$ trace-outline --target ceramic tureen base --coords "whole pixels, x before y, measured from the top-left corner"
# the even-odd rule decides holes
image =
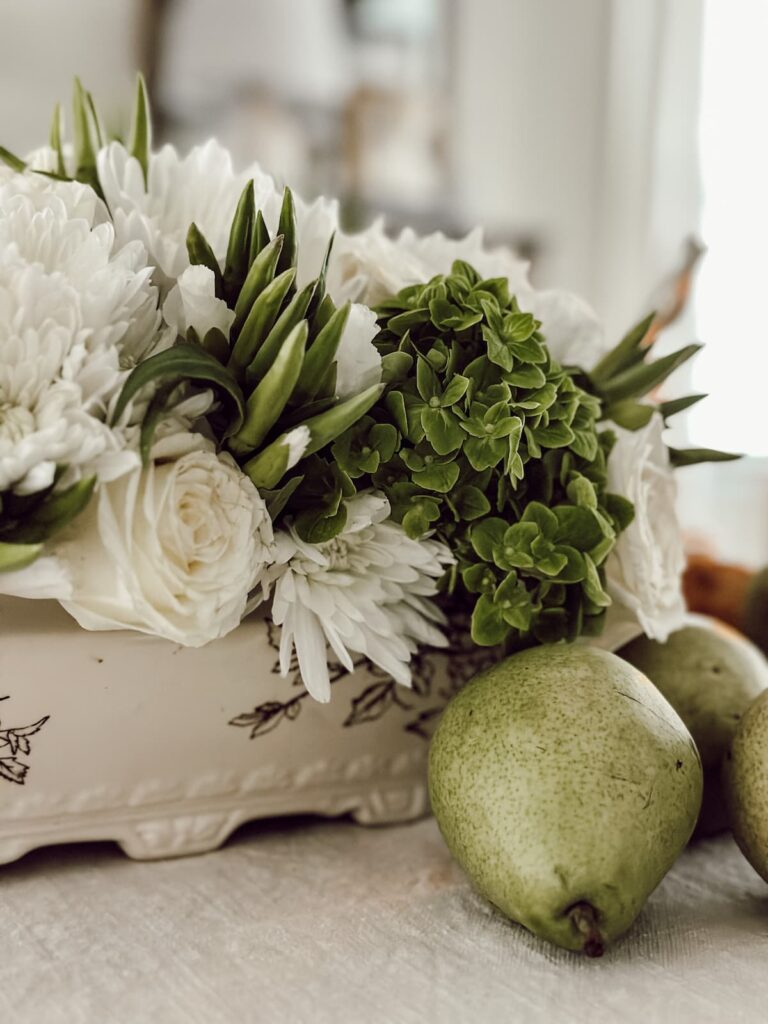
[[[333,700],[322,706],[306,694],[296,669],[285,679],[277,671],[277,631],[263,618],[251,617],[226,638],[195,650],[135,633],[82,631],[56,603],[0,599],[0,863],[10,862],[37,846],[72,841],[115,840],[131,858],[156,858],[203,852],[217,847],[244,821],[269,816],[311,813],[332,816],[350,814],[360,823],[375,824],[413,819],[427,812],[425,767],[429,735],[445,702],[469,677],[489,663],[490,652],[454,645],[445,652],[416,659],[413,690],[409,691],[363,661],[352,675],[333,665]]]

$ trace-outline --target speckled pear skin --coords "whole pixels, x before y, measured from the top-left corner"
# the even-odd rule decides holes
[[[639,671],[609,652],[582,646],[542,646],[514,655],[473,679],[447,706],[432,741],[429,762],[429,787],[433,810],[446,843],[479,892],[506,914],[535,934],[564,948],[599,954],[603,946],[626,931],[687,842],[696,822],[702,795],[702,766],[692,737],[670,705]],[[591,949],[569,912],[578,903],[593,907],[600,936]]]
[[[663,644],[642,636],[616,653],[634,665],[652,681],[680,716],[692,735],[701,756],[704,773],[704,792],[701,812],[695,832],[697,836],[712,835],[729,827],[729,818],[721,781],[722,760],[742,716],[750,705],[768,686],[768,665],[755,647],[733,631],[713,626],[690,625],[676,632]]]
[[[744,855],[761,877],[768,882],[768,692],[764,692],[744,714],[724,759],[723,768],[723,781],[734,836]]]

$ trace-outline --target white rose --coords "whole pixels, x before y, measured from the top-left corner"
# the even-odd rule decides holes
[[[273,531],[267,509],[256,488],[228,457],[209,451],[192,451],[171,462],[135,471],[101,489],[96,502],[76,521],[74,535],[61,546],[60,554],[69,563],[73,584],[73,597],[62,604],[84,629],[134,629],[166,638],[186,646],[198,647],[235,629],[244,613],[249,592],[261,582],[262,574],[273,559]]]
[[[676,487],[667,449],[662,440],[663,422],[659,415],[654,415],[646,427],[634,432],[614,427],[618,439],[608,461],[608,489],[631,500],[635,508],[635,519],[620,536],[607,564],[608,589],[617,607],[609,610],[608,626],[612,632],[619,623],[624,625],[628,637],[634,620],[648,636],[662,642],[684,623],[685,608],[681,587],[681,578],[685,560],[680,526],[676,514]]]

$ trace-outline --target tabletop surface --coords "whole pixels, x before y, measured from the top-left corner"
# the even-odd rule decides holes
[[[35,852],[0,870],[0,1021],[17,1024],[245,1024],[252,1022],[356,1022],[398,1024],[516,1021],[532,1024],[640,1022],[759,1024],[768,1020],[768,887],[751,869],[728,836],[689,848],[653,896],[629,936],[595,962],[551,948],[504,919],[476,896],[451,860],[431,819],[400,827],[367,829],[347,823],[306,820],[254,824],[238,832],[222,850],[205,856],[153,863],[132,862],[109,844],[65,847]]]

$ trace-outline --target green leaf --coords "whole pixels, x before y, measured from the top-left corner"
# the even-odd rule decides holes
[[[195,223],[193,222],[188,229],[186,244],[189,260],[192,265],[201,265],[208,268],[214,275],[216,297],[222,299],[224,294],[222,273],[220,267],[211,247],[207,240]]]
[[[657,408],[665,420],[679,413],[688,409],[708,396],[705,394],[696,394],[671,400],[660,403]]]
[[[567,496],[573,504],[586,508],[593,509],[597,509],[598,505],[598,501],[594,484],[584,476],[580,474],[576,474],[569,482],[566,489]]]
[[[480,646],[495,646],[503,642],[509,632],[509,627],[502,615],[502,611],[489,596],[484,594],[479,597],[472,614],[471,621],[471,636],[474,643]]]
[[[494,604],[499,609],[506,624],[513,627],[521,632],[527,631],[530,626],[533,612],[530,597],[523,583],[519,581],[515,571],[509,573],[505,579],[498,587],[494,595]]]
[[[696,354],[703,347],[698,344],[692,344],[650,363],[641,363],[616,375],[601,386],[601,393],[607,403],[615,403],[623,399],[640,397],[648,393],[663,382],[673,372]]]
[[[221,363],[225,365],[228,361],[230,353],[229,342],[222,330],[216,327],[210,327],[201,342],[193,328],[188,328],[187,340],[201,344],[204,350],[213,356]]]
[[[306,544],[321,544],[331,540],[343,531],[348,515],[346,505],[342,502],[334,514],[328,515],[325,511],[309,510],[301,513],[294,519],[294,526],[299,536]]]
[[[165,417],[169,409],[169,399],[179,386],[179,382],[175,379],[170,382],[158,388],[148,406],[141,425],[139,447],[142,463],[145,468],[149,465],[152,445],[157,427]]]
[[[603,539],[603,530],[594,512],[587,508],[574,505],[558,505],[553,509],[558,521],[558,525],[555,535],[555,539],[558,544],[564,544],[572,546],[581,551],[589,551]]]
[[[91,186],[102,199],[104,199],[97,173],[96,154],[96,146],[94,142],[94,128],[87,94],[78,77],[74,78],[73,108],[74,118],[73,122],[75,161],[75,179]]]
[[[147,187],[152,138],[152,132],[150,108],[145,81],[143,76],[140,72],[137,76],[136,95],[130,137],[129,152],[139,163],[142,169],[145,187]]]
[[[502,438],[498,439],[492,436],[485,436],[481,438],[470,437],[464,442],[463,453],[471,466],[476,472],[482,472],[498,465],[507,455],[508,447],[506,441]]]
[[[560,448],[568,446],[574,441],[575,437],[574,431],[562,421],[551,421],[549,425],[536,427],[532,432],[537,443],[547,448]]]
[[[439,406],[439,398],[440,394],[439,379],[436,373],[427,360],[421,357],[417,359],[416,376],[416,380],[418,392],[424,402],[429,403],[433,398],[435,407]]]
[[[554,536],[559,526],[559,520],[553,511],[541,502],[531,501],[526,507],[520,521],[527,523],[535,523],[539,528],[543,535],[547,537]]]
[[[629,499],[617,494],[609,493],[605,496],[604,503],[605,507],[615,524],[617,532],[621,532],[629,526],[635,517],[635,512],[634,505]]]
[[[26,169],[26,162],[16,156],[4,147],[0,146],[0,160],[4,163],[12,170],[17,173],[23,173]]]
[[[400,351],[396,351],[382,356],[382,381],[386,384],[393,384],[404,380],[407,376],[413,365],[413,358],[410,354]]]
[[[10,534],[15,545],[37,545],[48,539],[66,526],[85,509],[91,498],[96,484],[95,475],[78,482],[61,492],[53,494],[26,517],[24,522]]]
[[[230,231],[223,275],[224,295],[230,306],[236,301],[247,275],[251,260],[251,241],[256,216],[253,178],[247,183],[239,199]]]
[[[743,457],[741,454],[724,452],[707,448],[697,448],[681,449],[669,448],[670,463],[673,467],[678,468],[706,462],[725,462],[738,460]]]
[[[496,576],[492,568],[485,563],[481,562],[467,567],[461,571],[462,580],[466,589],[469,593],[478,594],[484,593],[490,596],[496,591]]]
[[[557,580],[564,583],[575,583],[584,580],[587,571],[584,556],[581,551],[568,545],[559,545],[556,550],[559,556],[564,556],[566,560],[562,568],[559,569],[556,576]]]
[[[583,555],[586,569],[586,574],[584,578],[583,587],[585,594],[593,604],[601,608],[606,608],[612,604],[611,598],[604,589],[600,577],[599,573],[595,564],[588,554]]]
[[[446,493],[451,490],[458,480],[460,469],[454,461],[446,464],[433,464],[420,471],[414,472],[412,478],[414,483],[423,488],[441,493]]]
[[[531,364],[529,365],[521,365],[509,372],[504,374],[504,378],[508,383],[517,387],[528,388],[538,388],[543,387],[546,383],[546,375],[538,365]]]
[[[491,506],[487,497],[479,488],[472,485],[465,485],[453,497],[454,506],[462,519],[468,521],[479,519],[490,511]]]
[[[43,544],[16,544],[0,542],[0,573],[18,571],[25,568],[34,562],[42,552]]]
[[[647,425],[656,411],[656,406],[649,404],[645,404],[629,399],[610,404],[604,411],[603,418],[614,422],[625,429],[632,431],[636,431]]]
[[[430,318],[429,310],[425,308],[421,309],[409,310],[389,319],[387,323],[387,329],[391,331],[399,337],[405,335],[412,327],[416,327],[429,322]]]
[[[474,525],[470,531],[470,541],[477,555],[486,562],[493,562],[495,549],[503,544],[505,535],[509,524],[503,519],[496,517],[489,517]]]
[[[656,316],[656,312],[652,312],[628,332],[622,340],[600,360],[589,376],[596,383],[606,382],[617,374],[623,372],[643,359],[645,351],[642,345]]]
[[[454,414],[448,409],[425,407],[421,413],[421,421],[423,428],[430,443],[438,455],[446,455],[460,448],[465,438],[465,434]]]
[[[436,298],[430,302],[429,307],[430,316],[433,324],[441,330],[463,331],[468,329],[481,321],[483,317],[482,312],[461,309],[444,298]]]
[[[440,403],[441,407],[449,407],[454,405],[462,399],[466,393],[470,382],[468,378],[456,373],[453,377],[440,398]]]
[[[126,381],[120,394],[112,419],[113,424],[119,421],[131,400],[146,386],[161,380],[168,382],[169,378],[178,383],[184,381],[196,381],[217,388],[233,405],[233,415],[229,428],[229,432],[236,432],[241,426],[244,413],[244,400],[242,392],[233,375],[214,358],[199,346],[184,342],[150,357],[135,367]]]
[[[49,142],[51,149],[56,153],[56,174],[64,179],[67,175],[62,142],[62,112],[60,103],[56,103],[54,110],[50,130]]]
[[[291,497],[304,480],[303,476],[299,475],[291,478],[282,488],[270,491],[262,491],[261,495],[267,505],[267,509],[271,520],[275,522],[281,514],[287,505]]]

